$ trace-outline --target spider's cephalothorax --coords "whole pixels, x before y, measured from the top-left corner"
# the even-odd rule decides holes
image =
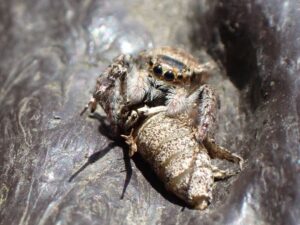
[[[195,58],[191,55],[183,50],[167,47],[163,47],[143,52],[139,56],[138,60],[139,60],[143,63],[142,67],[147,70],[151,75],[157,79],[167,82],[170,84],[183,86],[184,85],[196,85],[203,84],[206,80],[211,64],[199,64]]]

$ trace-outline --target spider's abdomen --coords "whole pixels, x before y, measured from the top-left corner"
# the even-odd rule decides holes
[[[212,171],[210,158],[205,148],[196,141],[193,132],[192,128],[188,122],[187,118],[172,118],[167,116],[163,113],[159,113],[146,120],[138,130],[136,136],[136,142],[138,151],[146,161],[150,164],[157,175],[163,182],[166,188],[195,208],[203,209],[206,208],[212,197],[213,174]]]

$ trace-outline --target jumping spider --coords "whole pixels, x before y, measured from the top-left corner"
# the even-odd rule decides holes
[[[131,157],[137,150],[142,156],[149,163],[168,189],[194,207],[200,209],[206,208],[212,197],[212,188],[215,177],[221,179],[236,174],[236,172],[221,170],[212,165],[210,159],[215,157],[238,163],[242,167],[243,159],[216,144],[210,136],[210,131],[216,121],[217,99],[212,88],[204,82],[213,70],[215,66],[213,62],[199,64],[195,58],[181,50],[167,47],[163,47],[142,52],[135,57],[127,55],[121,55],[98,77],[95,90],[91,99],[82,112],[89,108],[94,112],[98,102],[107,114],[108,120],[113,132],[125,138],[130,147]]]
[[[152,108],[152,111],[159,112],[165,111],[167,115],[171,117],[176,116],[182,113],[187,113],[194,121],[197,131],[195,134],[198,141],[202,141],[206,138],[208,133],[214,125],[216,120],[217,103],[217,99],[213,89],[208,85],[204,83],[215,66],[213,62],[209,62],[204,64],[199,64],[195,58],[189,54],[181,50],[168,47],[164,47],[141,52],[136,58],[126,55],[122,55],[115,59],[114,63],[109,67],[106,73],[111,70],[111,76],[99,76],[93,96],[84,111],[91,106],[91,111],[95,111],[98,101],[104,107],[114,125],[123,128],[127,128],[132,125],[132,121],[127,121],[127,125],[120,121],[120,115],[125,116],[121,111],[127,112],[140,106],[147,105],[152,107],[159,106],[156,110]],[[103,103],[104,96],[109,96],[109,104]],[[120,76],[119,80],[114,77]],[[114,92],[111,94],[107,93]]]

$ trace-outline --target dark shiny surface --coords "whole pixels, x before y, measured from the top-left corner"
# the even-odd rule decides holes
[[[300,103],[300,48],[299,44],[300,30],[300,6],[297,0],[282,1],[276,0],[268,1],[240,0],[198,1],[126,1],[122,5],[116,1],[89,1],[7,0],[0,3],[0,127],[0,224],[246,224],[299,224],[300,186],[300,139],[299,125]],[[120,141],[113,141],[102,134],[109,134],[109,130],[99,123],[104,120],[100,112],[92,118],[86,116],[80,117],[79,113],[88,100],[97,76],[113,57],[121,53],[133,53],[141,49],[153,46],[153,39],[159,45],[179,46],[191,51],[204,62],[208,58],[200,49],[205,48],[223,68],[211,81],[219,93],[221,105],[216,135],[216,140],[234,152],[241,154],[246,160],[245,169],[238,176],[218,184],[214,192],[214,200],[207,210],[203,212],[186,208],[182,211],[184,204],[164,190],[159,182],[137,154],[130,162],[126,150]]]

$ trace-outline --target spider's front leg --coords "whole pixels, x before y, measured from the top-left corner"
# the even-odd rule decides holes
[[[214,90],[208,85],[206,84],[201,86],[198,90],[199,95],[198,96],[195,100],[196,108],[195,113],[196,111],[196,116],[197,132],[196,136],[197,140],[202,142],[207,136],[214,126],[216,121],[217,107],[217,95],[216,97]]]
[[[127,94],[126,92],[127,98],[127,104],[130,105],[135,105],[139,104],[143,102],[145,97],[148,93],[151,87],[150,86],[148,78],[148,74],[147,71],[143,70],[139,70],[136,66],[133,66],[131,71],[130,72],[127,77],[126,84],[126,88]]]
[[[169,95],[167,97],[168,99],[166,107],[166,111],[167,115],[172,116],[185,112],[189,113],[191,118],[194,119],[196,128],[196,137],[199,142],[201,142],[207,137],[208,133],[213,127],[216,121],[217,103],[217,98],[213,89],[208,85],[206,84],[201,86],[197,89],[191,94],[189,94],[189,90],[185,88],[176,88],[170,91]]]

